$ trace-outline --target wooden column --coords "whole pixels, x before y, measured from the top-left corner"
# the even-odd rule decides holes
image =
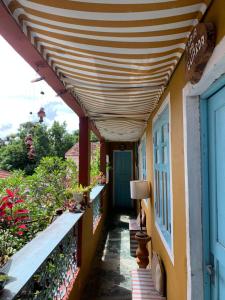
[[[106,175],[106,144],[105,140],[101,140],[100,143],[100,171],[103,172],[104,175]]]
[[[86,117],[81,117],[80,119],[79,132],[79,183],[83,185],[84,186],[88,186],[90,183],[90,138],[89,119]]]

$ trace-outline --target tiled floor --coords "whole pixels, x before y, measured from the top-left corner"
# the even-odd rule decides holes
[[[86,286],[82,300],[131,300],[131,270],[136,269],[137,265],[135,259],[130,256],[130,246],[128,225],[129,221],[129,216],[125,214],[123,215],[115,215],[109,227],[109,230],[102,246],[98,253],[94,267],[87,286]]]

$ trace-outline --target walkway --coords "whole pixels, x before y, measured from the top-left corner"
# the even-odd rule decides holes
[[[129,228],[128,230],[129,216],[127,215],[117,215],[112,219],[106,239],[102,248],[99,252],[91,275],[88,284],[85,289],[83,300],[131,300],[131,280],[130,271],[138,267],[134,258],[130,256]]]

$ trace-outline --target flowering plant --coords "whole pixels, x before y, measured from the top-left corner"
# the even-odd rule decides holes
[[[104,184],[106,183],[106,178],[103,172],[99,172],[99,173],[94,179],[93,185],[94,184],[101,184],[99,185]]]
[[[18,193],[19,192],[18,190],[14,190],[6,189],[6,196],[2,197],[2,199],[0,199],[0,229],[4,230],[5,229],[9,229],[14,234],[21,236],[28,230],[26,223],[29,219],[29,210],[25,209],[23,204],[25,203],[25,202]]]

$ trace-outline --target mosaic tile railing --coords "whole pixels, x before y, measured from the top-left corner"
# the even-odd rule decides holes
[[[104,190],[104,186],[96,186],[93,190],[93,192],[91,196],[92,205],[93,215],[93,229],[95,229],[97,225],[102,214],[102,195]]]
[[[78,268],[77,266],[78,232],[78,221],[82,214],[65,213],[52,224],[44,231],[22,249],[15,254],[12,259],[8,274],[13,280],[6,285],[0,297],[1,300],[26,300],[65,300],[70,292],[71,286],[76,276]]]
[[[93,201],[93,225],[94,229],[96,227],[99,220],[101,216],[102,211],[101,204],[101,194],[97,196]]]

